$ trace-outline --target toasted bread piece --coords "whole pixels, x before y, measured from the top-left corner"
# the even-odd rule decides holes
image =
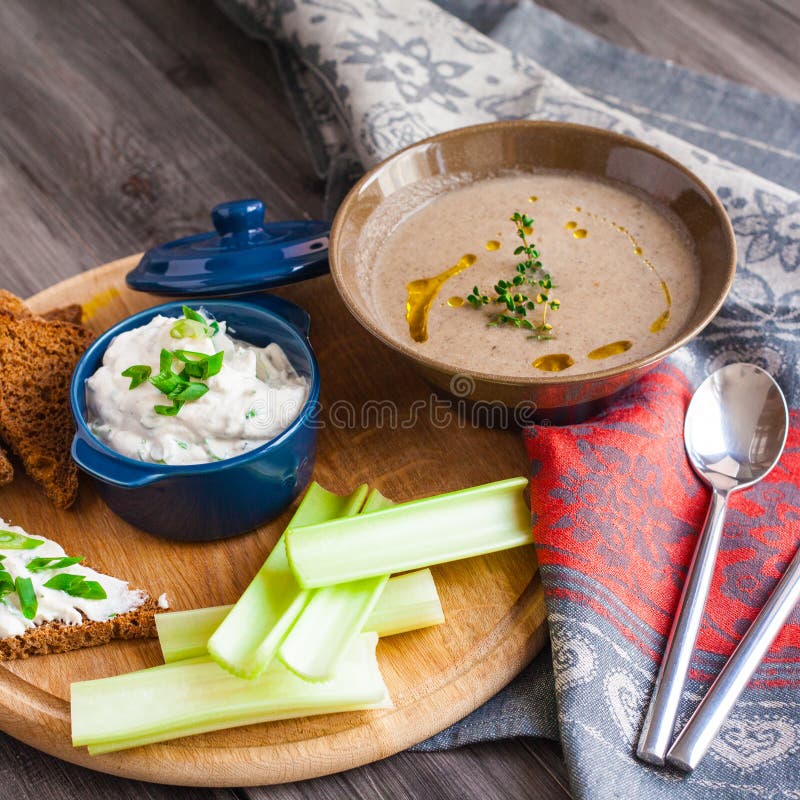
[[[50,321],[64,321],[79,325],[81,324],[83,317],[83,308],[80,304],[74,303],[69,305],[52,309],[40,315],[43,319]]]
[[[21,460],[27,473],[39,483],[56,506],[66,508],[75,501],[78,488],[77,469],[69,453],[75,428],[69,410],[68,387],[74,367],[93,337],[86,329],[68,322],[0,315],[0,437]]]
[[[55,621],[47,622],[29,630],[23,635],[0,639],[0,661],[23,659],[31,656],[65,652],[105,644],[114,639],[151,638],[157,636],[154,618],[155,613],[161,610],[153,599],[148,598],[143,605],[133,610],[105,621],[84,620],[81,625],[70,625]]]
[[[92,568],[80,557],[77,562],[59,566],[58,560],[66,556],[64,549],[56,542],[37,533],[33,534],[0,518],[0,527],[5,534],[27,537],[31,546],[22,549],[9,545],[0,545],[3,558],[1,568],[7,570],[6,580],[13,574],[18,581],[22,576],[30,581],[37,601],[32,616],[23,622],[20,590],[16,582],[8,597],[0,606],[0,626],[5,635],[0,635],[0,661],[24,658],[34,655],[61,652],[103,644],[113,639],[156,637],[155,612],[168,608],[165,595],[155,601],[143,590],[130,588],[124,581]],[[69,591],[48,585],[52,579],[51,570],[95,583],[108,591],[99,596],[76,599]],[[40,565],[32,569],[31,563],[38,560]]]
[[[7,316],[27,318],[32,316],[32,313],[23,300],[9,291],[4,289],[0,289],[0,313]]]
[[[14,471],[12,463],[11,463],[5,450],[0,445],[0,486],[6,485],[12,481],[14,476]]]
[[[9,291],[4,289],[0,289],[0,315],[14,317],[30,317],[31,313],[24,301]],[[13,466],[9,459],[6,451],[0,443],[0,486],[6,485],[12,481],[14,476],[14,471]]]
[[[23,300],[8,290],[0,289],[0,314],[20,318],[30,318],[35,316]],[[54,308],[39,315],[43,319],[50,321],[54,320],[70,322],[77,325],[81,324],[83,317],[83,307],[79,304],[73,303],[65,306]]]

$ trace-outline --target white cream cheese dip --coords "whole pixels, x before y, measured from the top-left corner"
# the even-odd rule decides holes
[[[213,335],[176,338],[171,333],[178,319],[159,315],[143,326],[120,334],[114,338],[104,354],[102,366],[85,382],[89,427],[100,440],[122,455],[142,461],[175,465],[198,464],[232,458],[268,442],[287,428],[301,411],[309,391],[308,381],[297,374],[281,348],[275,343],[260,347],[229,337],[224,321],[217,321],[218,331]],[[134,365],[150,367],[152,377],[159,375],[161,354],[164,350],[223,355],[220,371],[201,381],[209,388],[202,396],[184,404],[177,413],[170,415],[159,414],[154,408],[172,402],[146,378],[132,389],[131,378],[121,374]],[[173,369],[177,372],[182,365],[175,359]]]
[[[146,601],[145,592],[129,589],[127,582],[98,572],[80,563],[71,564],[62,568],[28,569],[34,560],[50,559],[54,562],[60,557],[66,557],[65,551],[54,541],[35,535],[28,534],[22,527],[9,525],[0,517],[0,567],[15,584],[18,578],[30,579],[36,600],[36,607],[31,619],[23,614],[19,593],[11,588],[0,600],[0,638],[22,635],[31,628],[54,621],[69,625],[80,625],[86,620],[103,621],[138,608]],[[106,597],[97,599],[75,596],[58,589],[48,588],[45,583],[62,574],[82,577],[87,581],[99,583]],[[26,543],[23,547],[11,545],[19,545],[20,541]]]

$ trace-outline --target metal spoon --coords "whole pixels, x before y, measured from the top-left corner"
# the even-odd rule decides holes
[[[685,771],[691,771],[695,769],[705,754],[772,643],[780,631],[789,615],[800,600],[800,551],[799,549],[765,605],[744,636],[686,725],[676,739],[666,756],[667,762]]]
[[[719,547],[729,494],[748,487],[765,477],[779,459],[785,443],[788,426],[788,412],[782,392],[770,375],[755,365],[738,363],[718,369],[704,381],[693,396],[685,420],[684,437],[690,462],[700,478],[713,488],[710,508],[696,546],[638,744],[637,756],[650,764],[663,765],[670,742],[690,661],[702,619]]]

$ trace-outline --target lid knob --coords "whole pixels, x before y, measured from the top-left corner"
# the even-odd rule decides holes
[[[212,221],[217,232],[222,236],[252,231],[259,231],[263,229],[263,224],[265,209],[263,202],[257,199],[246,199],[223,203],[214,207],[211,213]]]

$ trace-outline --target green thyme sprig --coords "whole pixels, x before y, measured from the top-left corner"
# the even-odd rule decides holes
[[[491,326],[510,325],[530,332],[529,338],[541,341],[555,339],[551,324],[547,322],[547,310],[558,310],[561,301],[550,296],[555,287],[549,273],[544,270],[536,245],[527,238],[532,232],[533,218],[516,211],[509,219],[515,224],[517,235],[522,242],[514,249],[514,256],[524,256],[517,265],[515,275],[508,280],[500,279],[494,287],[494,295],[485,294],[476,285],[466,299],[474,308],[479,309],[490,304],[504,306],[503,310],[491,314],[487,324]],[[528,313],[541,307],[541,321],[537,324],[528,318]]]
[[[120,374],[131,379],[129,391],[148,381],[172,401],[172,405],[154,405],[154,411],[161,416],[176,416],[186,403],[196,401],[210,389],[203,381],[219,373],[222,367],[224,352],[220,351],[212,354],[178,349],[171,351],[163,348],[160,353],[159,374],[153,375],[149,365],[131,365]],[[212,338],[219,330],[218,322],[208,322],[196,311],[184,305],[183,310],[184,316],[172,325],[170,333],[175,338]],[[173,369],[176,359],[181,364],[179,373]]]

